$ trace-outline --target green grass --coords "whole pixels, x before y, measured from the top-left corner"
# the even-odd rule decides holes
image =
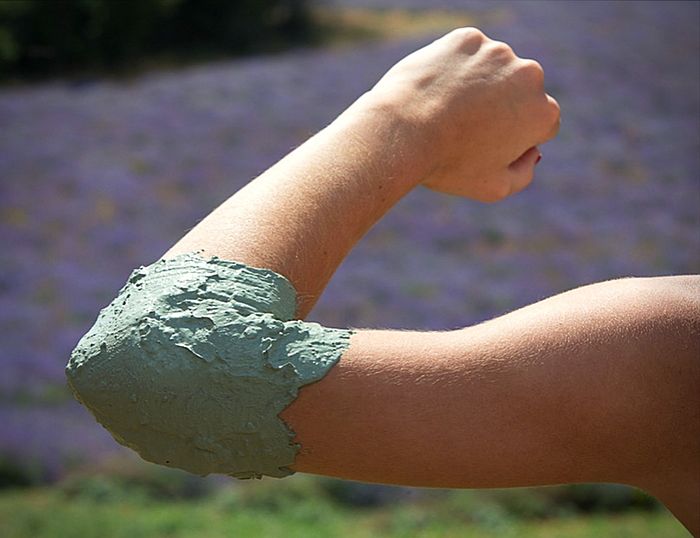
[[[146,486],[123,483],[110,476],[93,476],[51,487],[8,490],[0,492],[0,536],[7,538],[132,538],[151,537],[243,538],[247,537],[284,538],[344,537],[353,538],[397,537],[517,538],[598,538],[605,537],[626,538],[686,538],[690,536],[668,512],[658,509],[603,515],[587,515],[563,511],[557,517],[542,517],[536,506],[513,508],[513,500],[535,499],[537,495],[504,493],[489,495],[469,491],[447,492],[413,501],[368,508],[352,508],[344,505],[323,489],[324,483],[310,477],[297,477],[283,481],[265,481],[224,488],[210,493],[195,492],[190,499],[174,496],[160,484]],[[529,514],[524,519],[516,514]]]

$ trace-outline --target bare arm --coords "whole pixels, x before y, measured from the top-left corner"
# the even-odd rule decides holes
[[[642,487],[661,497],[695,534],[699,532],[700,470],[698,463],[700,371],[698,281],[692,277],[611,282],[575,290],[479,326],[443,333],[356,332],[345,355],[323,380],[303,388],[298,398],[281,415],[295,432],[302,449],[293,468],[302,471],[368,481],[443,487],[498,487],[592,481],[620,482]],[[531,181],[538,154],[536,146],[555,136],[559,115],[557,103],[544,92],[541,68],[534,62],[517,58],[507,46],[493,42],[474,29],[454,32],[403,60],[333,123],[220,206],[165,255],[204,249],[204,253],[275,270],[289,278],[299,293],[298,317],[306,316],[346,253],[397,200],[418,185],[483,201],[496,201],[522,189]]]
[[[303,389],[299,397],[281,415],[294,429],[302,446],[294,467],[301,471],[366,481],[436,487],[507,487],[586,482],[613,482],[634,485],[657,495],[697,534],[700,497],[700,279],[694,276],[610,281],[573,290],[477,326],[448,332],[359,331],[339,364],[321,381]]]
[[[493,202],[522,189],[530,182],[538,153],[535,146],[555,136],[560,112],[555,101],[544,93],[542,68],[534,61],[519,59],[507,45],[490,40],[476,29],[459,29],[399,62],[379,83],[326,128],[222,204],[173,247],[166,256],[203,249],[205,253],[268,268],[289,277],[301,297],[298,316],[306,316],[340,262],[369,228],[404,195],[421,183],[437,190]]]

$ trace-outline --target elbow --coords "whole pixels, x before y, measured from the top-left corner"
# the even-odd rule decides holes
[[[76,397],[112,435],[118,442],[136,451],[145,460],[164,465],[181,468],[199,475],[225,471],[217,462],[236,456],[231,454],[224,458],[223,451],[230,450],[225,441],[231,432],[222,431],[225,423],[216,425],[220,438],[212,437],[213,426],[232,405],[242,405],[241,396],[230,390],[226,395],[214,391],[226,377],[215,354],[210,352],[214,321],[210,318],[189,308],[184,290],[176,284],[183,275],[168,282],[168,275],[140,269],[134,272],[125,286],[111,304],[101,311],[96,323],[80,341],[72,353],[66,369],[68,384]]]
[[[75,396],[120,443],[138,452],[145,460],[199,474],[222,473],[241,478],[288,475],[299,447],[292,442],[293,433],[277,415],[296,397],[299,387],[322,377],[337,360],[348,341],[345,334],[328,335],[325,331],[339,331],[290,320],[295,306],[294,290],[286,279],[274,273],[216,259],[208,261],[191,254],[136,270],[115,300],[100,313],[98,320],[73,351],[66,369],[68,383]],[[318,357],[318,345],[308,341],[318,337],[331,343]]]

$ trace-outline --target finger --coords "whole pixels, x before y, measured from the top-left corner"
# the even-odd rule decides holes
[[[508,170],[511,188],[511,194],[519,192],[526,188],[532,182],[535,167],[542,157],[542,155],[537,146],[533,146],[520,156],[519,158],[509,165]]]
[[[553,139],[558,133],[560,128],[561,118],[560,107],[558,103],[554,98],[547,94],[545,94],[547,101],[546,115],[547,113],[550,118],[548,124],[549,128],[544,137],[539,143],[541,144]]]

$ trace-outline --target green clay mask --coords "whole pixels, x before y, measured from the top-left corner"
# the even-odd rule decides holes
[[[69,385],[77,397],[118,442],[137,451],[146,460],[199,474],[222,473],[240,478],[289,476],[299,445],[293,444],[294,433],[277,415],[295,399],[301,386],[320,380],[339,359],[349,345],[350,330],[326,328],[316,323],[293,320],[297,298],[291,282],[274,272],[216,258],[208,260],[194,254],[185,254],[135,270],[112,303],[102,310],[94,326],[79,342],[66,368]]]

